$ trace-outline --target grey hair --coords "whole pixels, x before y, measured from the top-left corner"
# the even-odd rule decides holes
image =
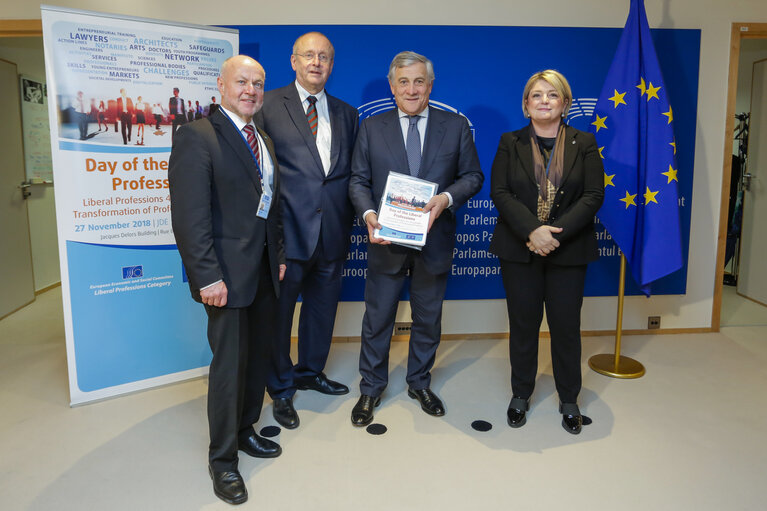
[[[426,57],[412,51],[404,51],[397,54],[392,61],[389,68],[388,77],[389,83],[393,82],[396,70],[396,69],[413,65],[419,63],[423,63],[426,67],[427,75],[430,82],[434,81],[435,76],[432,62]]]

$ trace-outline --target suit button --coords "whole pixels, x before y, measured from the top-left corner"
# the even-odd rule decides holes
[[[323,212],[322,211],[321,208],[317,208],[316,212],[319,213]]]

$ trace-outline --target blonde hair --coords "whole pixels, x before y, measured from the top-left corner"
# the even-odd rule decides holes
[[[551,85],[560,95],[563,99],[564,103],[563,117],[566,117],[569,110],[572,104],[572,92],[569,84],[566,78],[558,71],[552,69],[548,69],[534,73],[528,80],[523,91],[522,107],[525,117],[529,117],[526,105],[526,101],[533,86],[538,80],[543,80]]]

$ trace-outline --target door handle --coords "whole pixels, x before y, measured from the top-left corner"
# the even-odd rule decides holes
[[[22,191],[22,199],[24,200],[28,199],[31,195],[31,192],[29,188],[30,188],[32,183],[28,181],[22,181],[18,188]]]
[[[756,179],[757,177],[750,173],[745,173],[743,176],[742,182],[743,188],[744,190],[749,191],[751,186],[751,181],[752,179]]]

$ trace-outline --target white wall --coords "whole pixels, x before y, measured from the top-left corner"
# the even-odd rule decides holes
[[[645,0],[650,27],[702,29],[696,145],[689,271],[687,294],[682,296],[628,297],[625,306],[624,329],[645,329],[648,315],[661,315],[663,328],[698,328],[711,326],[723,155],[731,22],[767,22],[767,3],[763,0]],[[56,5],[89,10],[108,10],[116,13],[204,24],[394,24],[623,27],[628,13],[629,0],[550,0],[545,3],[514,0],[421,0],[391,0],[385,3],[354,0],[327,0],[321,3],[298,0],[290,2],[244,2],[240,0],[220,0],[214,4],[201,0],[166,0],[162,2],[140,0],[110,4],[92,0],[58,0]],[[505,305],[502,300],[445,302],[444,333],[483,333],[507,331]],[[590,298],[585,300],[582,327],[587,330],[614,330],[616,300],[612,298]],[[337,336],[359,336],[362,308],[360,304],[344,304],[336,328]],[[40,18],[37,5],[3,0],[2,17],[10,19]],[[401,307],[399,316],[406,317],[409,313]]]
[[[34,277],[34,287],[36,291],[60,282],[60,272],[53,186],[49,184],[33,185],[30,189],[32,194],[27,201],[28,209]],[[19,74],[45,79],[42,38],[0,38],[0,57],[17,64]]]

